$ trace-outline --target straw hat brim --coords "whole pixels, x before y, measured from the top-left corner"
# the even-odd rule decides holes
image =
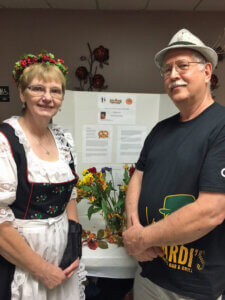
[[[162,66],[165,54],[169,51],[174,49],[185,48],[197,51],[198,52],[206,58],[206,61],[210,62],[212,65],[214,71],[218,61],[218,57],[217,54],[212,48],[205,46],[189,45],[181,44],[179,45],[175,45],[169,46],[158,52],[155,56],[155,61],[156,65],[160,68]]]

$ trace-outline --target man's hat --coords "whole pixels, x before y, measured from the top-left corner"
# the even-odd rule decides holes
[[[169,43],[167,47],[158,52],[155,56],[155,62],[158,67],[161,67],[163,63],[164,57],[167,52],[168,51],[173,49],[184,48],[194,50],[198,52],[203,56],[205,57],[206,61],[210,62],[212,64],[213,70],[216,66],[218,61],[218,57],[216,52],[211,48],[206,46],[201,40],[186,29],[181,29],[173,36]]]

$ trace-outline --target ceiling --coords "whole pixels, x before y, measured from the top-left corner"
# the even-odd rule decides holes
[[[185,11],[210,11],[225,12],[225,0],[0,0],[0,9],[66,9],[83,10],[87,10],[128,11]]]

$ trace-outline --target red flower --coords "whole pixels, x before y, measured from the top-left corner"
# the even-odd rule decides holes
[[[21,60],[20,59],[20,64],[24,69],[26,66],[26,61],[24,60],[25,61]]]
[[[59,59],[56,61],[61,63],[64,64],[64,60],[62,59]]]
[[[88,247],[93,250],[97,250],[96,249],[98,246],[98,242],[96,241],[92,241],[92,240],[88,242]]]
[[[102,46],[100,46],[93,51],[94,59],[99,62],[102,63],[106,62],[109,58],[109,50],[101,45]]]
[[[31,65],[32,63],[30,58],[26,58],[25,60],[27,65]]]
[[[56,61],[54,59],[50,59],[49,62],[55,64],[56,64]]]
[[[93,168],[89,168],[88,171],[89,172],[95,174],[97,173],[97,171],[95,167],[91,167]]]
[[[130,167],[128,171],[129,171],[129,175],[131,178],[135,170],[135,167]]]
[[[45,55],[47,54],[43,55],[43,60],[46,61],[50,59],[49,55]]]
[[[79,80],[84,80],[86,79],[88,75],[88,72],[86,68],[87,67],[81,66],[77,68],[75,74]]]
[[[95,89],[99,89],[103,88],[103,87],[105,80],[104,78],[101,74],[97,74],[93,76],[92,80],[92,84]]]

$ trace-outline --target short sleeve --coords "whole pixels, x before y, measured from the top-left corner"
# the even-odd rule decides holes
[[[136,164],[136,169],[140,171],[144,171],[148,154],[150,147],[151,142],[159,123],[152,129],[152,130],[149,134],[145,140],[144,144],[142,149],[138,160]]]
[[[8,206],[14,202],[16,197],[17,181],[17,170],[15,162],[13,158],[9,144],[5,136],[1,133],[0,134],[0,171],[1,169],[0,176],[0,223],[2,223],[6,221],[11,221],[14,219],[14,215],[12,211]]]
[[[200,177],[200,181],[199,190],[202,191],[225,193],[225,127],[223,127],[223,128],[220,132],[217,137],[209,148],[209,149],[205,158],[203,166],[201,172]]]

